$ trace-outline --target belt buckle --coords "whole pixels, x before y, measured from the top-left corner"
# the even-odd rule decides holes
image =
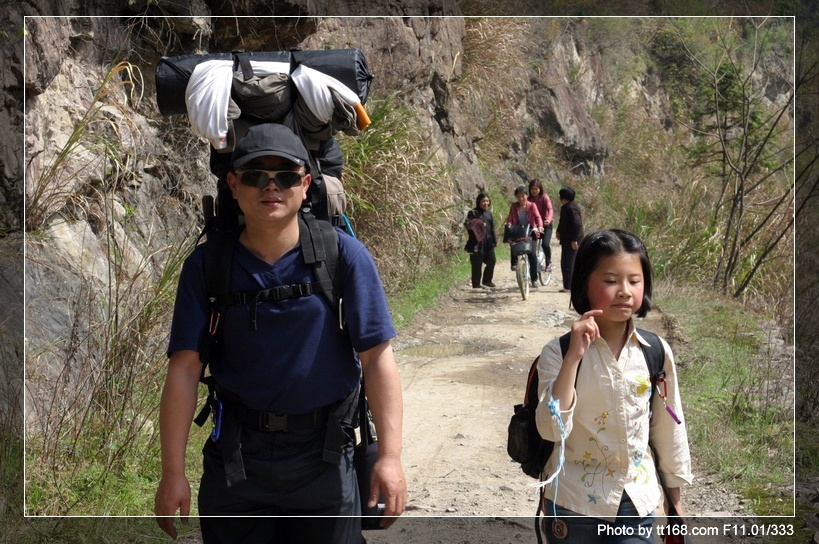
[[[261,412],[259,415],[259,429],[266,432],[287,431],[287,415],[281,415],[270,412]]]

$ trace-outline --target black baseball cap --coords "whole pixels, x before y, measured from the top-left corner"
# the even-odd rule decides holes
[[[231,162],[234,169],[238,169],[252,160],[264,156],[276,156],[285,158],[301,166],[306,166],[309,172],[309,155],[300,138],[289,128],[284,125],[276,123],[264,123],[250,128],[236,146],[231,156]]]

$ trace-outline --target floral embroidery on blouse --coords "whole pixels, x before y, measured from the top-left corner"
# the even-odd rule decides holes
[[[636,378],[637,383],[636,390],[636,394],[639,396],[645,395],[646,393],[650,391],[651,386],[650,377],[641,375]]]
[[[581,482],[587,487],[593,487],[597,476],[613,477],[614,470],[610,468],[611,460],[607,454],[609,447],[605,444],[606,440],[600,440],[599,437],[606,429],[606,421],[609,417],[608,411],[604,411],[593,420],[600,426],[594,436],[591,436],[587,439],[596,447],[598,456],[587,450],[584,453],[582,460],[576,460],[574,464],[583,466],[584,472],[581,478]],[[590,502],[596,502],[596,498],[592,501],[592,495],[589,495]]]

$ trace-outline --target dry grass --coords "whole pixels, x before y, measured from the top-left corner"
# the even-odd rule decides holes
[[[452,251],[451,196],[454,192],[454,185],[432,143],[425,139],[423,129],[409,111],[396,105],[393,98],[370,99],[372,125],[360,136],[340,140],[346,161],[344,181],[356,235],[366,243],[378,265],[386,290],[390,292],[405,290],[411,287],[420,274],[440,266]]]
[[[26,188],[26,232],[32,232],[42,227],[55,215],[64,209],[69,200],[76,199],[87,179],[94,179],[93,171],[103,171],[102,177],[117,181],[125,177],[131,168],[132,154],[125,151],[121,142],[138,139],[140,133],[130,120],[131,107],[137,107],[142,97],[142,74],[136,66],[124,61],[110,67],[102,77],[100,85],[93,92],[92,97],[63,147],[38,171],[28,172],[30,182]]]
[[[513,122],[511,113],[520,106],[529,84],[528,66],[532,60],[531,39],[531,20],[522,18],[467,19],[464,43],[463,76],[452,84],[452,99],[460,105],[473,122],[473,126],[481,133],[480,153],[482,157],[495,158],[508,152],[509,143],[519,135],[520,127]]]

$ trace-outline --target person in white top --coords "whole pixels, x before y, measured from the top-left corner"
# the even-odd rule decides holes
[[[656,450],[662,474],[670,499],[680,516],[684,515],[679,488],[693,481],[687,435],[673,355],[667,343],[660,338],[665,352],[663,391],[650,402],[652,386],[642,344],[648,344],[635,328],[634,317],[644,317],[651,308],[652,274],[646,247],[636,235],[622,230],[612,229],[595,232],[581,240],[572,276],[570,301],[581,317],[572,324],[569,348],[564,359],[557,338],[544,346],[539,363],[539,403],[535,418],[542,438],[556,442],[555,451],[544,468],[544,476],[557,475],[545,488],[543,528],[550,542],[653,543],[654,512],[662,495],[648,439]]]

